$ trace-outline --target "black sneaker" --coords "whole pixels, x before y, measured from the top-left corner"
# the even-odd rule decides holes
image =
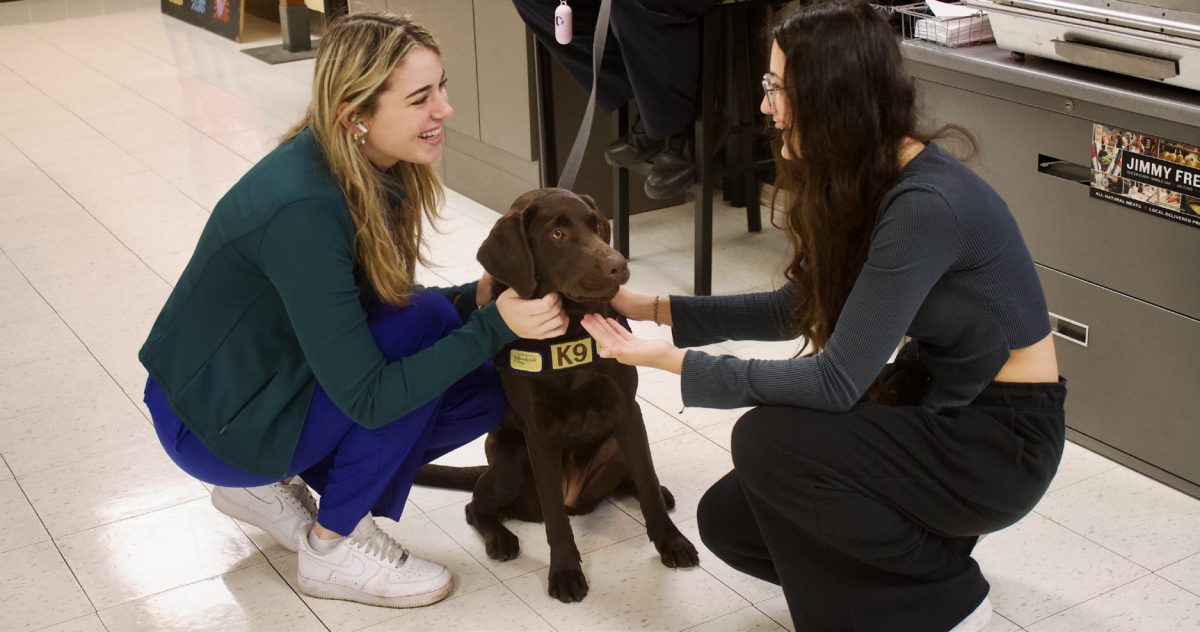
[[[637,164],[649,161],[664,147],[665,141],[651,139],[645,132],[642,122],[638,120],[633,126],[631,133],[618,139],[610,144],[604,151],[604,159],[610,166],[627,168]]]
[[[676,198],[687,192],[693,183],[695,176],[695,160],[694,139],[691,129],[668,138],[664,147],[655,158],[645,183],[644,189],[647,196],[658,201]]]

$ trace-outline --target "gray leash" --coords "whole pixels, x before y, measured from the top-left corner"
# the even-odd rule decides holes
[[[598,13],[593,43],[593,71],[592,84],[588,103],[572,149],[565,163],[557,186],[566,189],[573,189],[588,141],[594,117],[597,98],[598,80],[610,23],[611,0],[601,0]]]

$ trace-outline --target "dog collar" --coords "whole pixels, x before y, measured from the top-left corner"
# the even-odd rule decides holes
[[[556,373],[589,365],[601,359],[599,355],[599,345],[592,337],[585,336],[549,340],[545,341],[521,339],[507,345],[497,359],[500,366],[515,373],[530,375]]]

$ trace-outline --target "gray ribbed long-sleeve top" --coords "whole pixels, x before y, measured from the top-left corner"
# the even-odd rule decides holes
[[[963,164],[931,144],[906,165],[899,181],[885,196],[879,208],[866,262],[853,286],[826,347],[816,356],[779,360],[750,360],[689,350],[682,366],[682,394],[684,405],[717,408],[763,405],[786,405],[840,412],[849,410],[873,382],[905,334],[916,340],[919,358],[933,378],[922,407],[934,411],[970,403],[997,374],[1012,350],[1033,344],[1050,333],[1047,306],[1032,260],[1014,219],[999,194]],[[790,340],[789,316],[795,302],[804,300],[804,290],[789,282],[777,291],[721,297],[670,296],[675,345],[688,348],[728,340]]]

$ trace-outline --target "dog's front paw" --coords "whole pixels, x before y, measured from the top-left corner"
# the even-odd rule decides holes
[[[684,536],[677,533],[666,541],[664,545],[658,547],[662,563],[669,568],[679,568],[696,566],[700,560],[695,546]]]
[[[552,568],[549,574],[549,595],[565,603],[581,602],[588,592],[587,580],[579,567],[572,568],[555,570]]]
[[[484,538],[487,555],[491,558],[502,562],[511,560],[518,556],[520,548],[518,537],[510,531],[504,528],[500,528],[489,532]]]

